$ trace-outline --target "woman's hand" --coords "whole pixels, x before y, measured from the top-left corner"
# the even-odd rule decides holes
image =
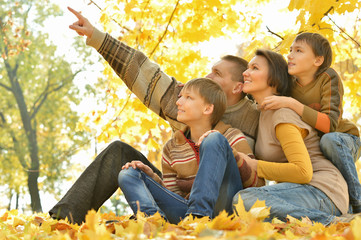
[[[258,160],[250,158],[249,156],[241,152],[237,152],[237,153],[240,158],[241,159],[245,160],[247,164],[248,164],[251,169],[257,172],[257,170]]]
[[[122,166],[122,169],[128,169],[130,167],[134,168],[132,169],[137,169],[141,170],[145,173],[150,177],[153,177],[154,173],[152,169],[151,168],[140,161],[138,160],[134,160],[130,162],[129,162]]]

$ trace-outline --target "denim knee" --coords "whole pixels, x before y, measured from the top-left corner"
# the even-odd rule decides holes
[[[134,169],[131,167],[127,168],[129,169],[124,169],[119,172],[118,177],[118,183],[120,188],[128,183],[133,181],[132,179],[141,177],[140,176],[140,171],[138,169]]]
[[[352,157],[354,162],[356,162],[358,158],[358,153],[360,149],[361,145],[359,137],[350,134],[337,132],[331,132],[333,133],[328,133],[323,135],[320,140],[320,148],[323,153],[325,157],[332,161],[334,160],[332,159],[334,155],[338,156],[341,154],[346,154],[346,156]],[[344,156],[341,157],[344,158]]]
[[[251,208],[255,203],[258,197],[257,192],[261,189],[253,188],[247,188],[249,189],[244,189],[240,191],[233,197],[232,204],[234,205],[238,204],[239,200],[240,197],[242,201],[246,211],[249,211]]]
[[[229,144],[228,143],[227,139],[220,133],[218,132],[213,132],[208,135],[208,136],[204,138],[201,144],[202,149],[203,148],[210,147],[212,148],[219,145],[223,145],[225,143]]]
[[[320,140],[320,147],[322,151],[326,156],[333,152],[334,149],[338,147],[341,143],[340,142],[339,136],[335,133],[327,133],[322,136]]]

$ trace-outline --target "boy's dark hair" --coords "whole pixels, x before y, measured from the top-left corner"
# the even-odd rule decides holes
[[[322,56],[324,59],[323,63],[318,67],[318,69],[315,74],[315,78],[316,78],[330,67],[332,62],[332,50],[329,41],[324,37],[321,34],[317,33],[304,32],[299,34],[295,38],[294,42],[301,41],[305,41],[311,48],[316,57],[318,57]]]
[[[235,64],[235,66],[231,69],[232,79],[233,81],[238,82],[244,82],[243,77],[243,73],[246,69],[247,71],[248,62],[244,59],[240,57],[232,55],[226,55],[220,58],[223,60],[231,62]]]
[[[277,53],[270,50],[257,49],[255,56],[262,56],[266,58],[268,65],[268,85],[276,88],[278,95],[285,96],[290,96],[293,82],[291,77],[288,72],[288,65],[285,59],[282,55]]]
[[[212,128],[219,122],[223,115],[226,109],[227,103],[226,95],[222,89],[219,84],[207,78],[197,78],[189,81],[185,84],[182,91],[188,90],[186,89],[192,90],[198,92],[200,96],[204,99],[206,103],[214,105],[213,110],[211,117],[211,122]]]

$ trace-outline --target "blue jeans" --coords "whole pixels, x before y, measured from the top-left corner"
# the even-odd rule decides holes
[[[212,218],[216,216],[220,211],[225,210],[229,213],[232,213],[232,200],[234,195],[243,188],[242,182],[238,167],[231,148],[226,138],[218,132],[213,132],[204,139],[200,147],[200,162],[198,171],[194,182],[192,188],[189,199],[189,207],[186,214],[196,214],[202,216],[208,216]]]
[[[188,208],[188,204],[187,200],[177,194],[170,191],[155,181],[142,171],[138,169],[130,168],[120,171],[118,178],[118,183],[129,205],[135,214],[139,211],[143,212],[149,216],[154,214],[157,212],[171,223],[178,223],[185,215]],[[139,204],[139,210],[138,208],[137,201]]]
[[[327,226],[336,216],[342,215],[341,213],[330,199],[320,190],[308,184],[282,183],[256,188],[253,187],[242,190],[234,197],[233,203],[237,205],[239,196],[241,196],[246,210],[248,211],[253,206],[257,199],[265,201],[266,206],[271,207],[270,212],[270,216],[264,221],[270,221],[275,217],[283,221],[286,221],[287,215],[300,219],[306,216],[311,220],[316,222],[320,222]]]
[[[188,214],[213,217],[217,215],[220,211],[225,210],[232,213],[232,198],[238,191],[242,189],[242,184],[236,161],[233,155],[232,150],[226,138],[220,133],[215,132],[208,135],[203,141],[200,147],[200,162],[198,171],[188,200],[170,191],[156,182],[140,170],[136,170],[129,168],[120,172],[118,178],[119,185],[127,201],[135,214],[138,210],[137,201],[139,202],[139,210],[148,215],[152,215],[158,212],[171,223],[177,223]]]
[[[350,207],[349,212],[357,213],[361,212],[361,185],[358,176],[356,168],[355,163],[358,159],[361,145],[360,138],[356,136],[350,134],[337,132],[331,132],[323,135],[320,142],[320,147],[325,157],[331,161],[339,170],[343,176],[347,183],[350,200]]]

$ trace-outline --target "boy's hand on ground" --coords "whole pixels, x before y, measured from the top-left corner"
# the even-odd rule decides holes
[[[68,10],[74,14],[78,19],[79,20],[73,23],[73,24],[69,26],[69,28],[76,31],[79,35],[84,36],[84,35],[88,37],[89,39],[92,35],[94,30],[94,26],[88,21],[88,19],[81,15],[81,13],[76,11],[73,9],[69,7],[68,6]]]
[[[140,161],[138,160],[134,160],[131,162],[129,162],[125,164],[122,168],[123,169],[129,169],[127,168],[132,167],[133,169],[137,169],[141,170],[149,176],[152,177],[154,174],[153,170],[151,168]]]

